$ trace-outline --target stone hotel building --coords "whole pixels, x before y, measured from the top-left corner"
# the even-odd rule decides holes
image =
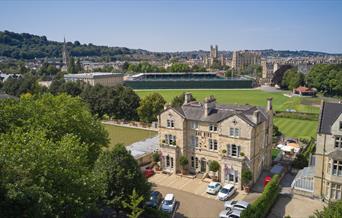
[[[272,99],[267,99],[267,108],[248,105],[217,105],[214,96],[206,98],[203,103],[192,101],[191,93],[186,93],[183,106],[176,108],[167,105],[158,118],[162,170],[172,173],[177,173],[181,171],[181,167],[179,163],[179,158],[183,155],[187,157],[189,162],[187,169],[189,173],[205,176],[209,173],[209,163],[214,160],[218,161],[220,165],[220,169],[218,173],[218,177],[221,182],[230,183],[241,186],[241,173],[243,168],[249,168],[253,175],[253,183],[257,180],[263,170],[271,167],[272,132],[273,128],[272,118],[273,114],[272,109]]]
[[[313,183],[314,191],[314,196],[327,200],[342,200],[342,103],[331,103],[323,102],[321,106],[321,110],[317,138],[317,144],[314,159],[314,169],[315,167]]]

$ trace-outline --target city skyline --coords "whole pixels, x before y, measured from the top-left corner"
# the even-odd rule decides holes
[[[220,50],[257,50],[261,49],[318,51],[332,53],[342,53],[342,30],[338,27],[342,16],[339,12],[342,8],[342,2],[336,1],[301,1],[297,2],[289,1],[278,2],[268,1],[246,1],[242,2],[232,1],[187,1],[183,2],[173,1],[101,1],[100,4],[92,1],[63,1],[59,2],[53,1],[46,2],[38,1],[25,2],[21,1],[2,1],[0,12],[0,29],[22,33],[23,32],[39,35],[45,35],[48,39],[61,42],[64,36],[70,41],[77,41],[98,45],[115,46],[166,52],[202,50],[208,50],[209,45],[218,45]]]

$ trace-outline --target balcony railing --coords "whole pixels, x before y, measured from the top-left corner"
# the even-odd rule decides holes
[[[162,148],[166,148],[177,149],[178,147],[174,142],[174,144],[160,143],[160,147]]]

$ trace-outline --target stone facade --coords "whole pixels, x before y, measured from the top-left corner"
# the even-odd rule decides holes
[[[241,173],[243,168],[249,168],[253,175],[253,183],[257,180],[263,169],[269,169],[271,165],[272,133],[273,126],[272,119],[272,103],[270,98],[268,101],[268,107],[264,108],[246,105],[217,105],[213,97],[209,98],[203,103],[186,101],[191,98],[189,92],[185,97],[185,104],[179,108],[174,108],[167,106],[163,112],[159,115],[159,131],[161,155],[161,165],[163,170],[172,173],[177,173],[181,171],[181,167],[179,164],[179,159],[182,155],[188,158],[187,171],[192,174],[196,174],[200,173],[204,175],[211,174],[209,171],[209,161],[217,161],[220,165],[220,171],[216,174],[221,182],[232,183],[241,187]]]
[[[233,53],[231,66],[235,71],[240,72],[247,68],[250,65],[260,65],[261,63],[261,57],[259,53],[250,51],[234,51]]]
[[[315,162],[314,191],[314,196],[320,198],[327,200],[338,200],[342,199],[341,194],[342,196],[342,104],[334,103],[324,103],[323,101],[321,108],[320,121],[318,130],[316,151],[314,157]]]

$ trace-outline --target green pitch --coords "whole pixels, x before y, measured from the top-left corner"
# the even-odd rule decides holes
[[[284,118],[274,118],[273,122],[285,136],[289,137],[298,138],[308,138],[312,137],[316,138],[317,130],[317,122],[315,121],[303,120]]]
[[[116,144],[121,143],[125,145],[129,145],[135,142],[157,135],[157,132],[131,128],[122,127],[110,125],[104,125],[106,130],[109,134],[110,144],[109,143],[109,148],[111,148],[116,145]]]
[[[266,102],[267,98],[272,97],[273,99],[273,105],[275,110],[284,111],[287,109],[293,109],[299,112],[319,113],[319,107],[312,106],[312,104],[319,104],[319,99],[312,99],[312,101],[304,101],[304,98],[298,97],[293,97],[291,98],[284,96],[284,92],[267,92],[259,90],[134,90],[140,97],[143,97],[154,92],[158,92],[164,97],[167,102],[171,102],[174,96],[179,95],[183,92],[191,92],[196,99],[202,101],[206,96],[213,95],[217,99],[218,103],[223,104],[246,104],[262,106],[266,106]]]

